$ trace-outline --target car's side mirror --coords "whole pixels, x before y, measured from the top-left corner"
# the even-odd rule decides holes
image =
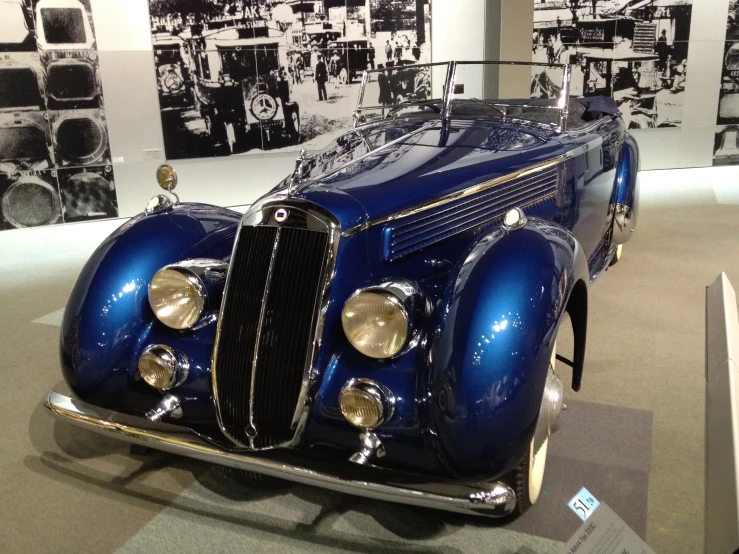
[[[164,164],[158,167],[156,174],[157,184],[163,189],[169,192],[175,189],[177,182],[177,176],[175,170],[170,165]]]
[[[454,87],[454,94],[464,94],[464,84],[462,83],[458,84],[455,84]]]

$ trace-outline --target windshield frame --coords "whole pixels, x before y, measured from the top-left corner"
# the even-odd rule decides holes
[[[563,72],[562,86],[555,106],[538,106],[518,103],[516,107],[557,110],[557,123],[550,126],[558,133],[565,133],[569,111],[569,91],[571,76],[571,66],[567,64],[552,64],[532,62],[488,61],[449,61],[420,64],[411,64],[398,67],[403,68],[447,66],[443,90],[443,98],[431,98],[423,100],[413,100],[394,105],[394,107],[441,103],[441,110],[439,114],[444,125],[452,115],[451,108],[455,95],[454,91],[458,66],[473,65],[497,65],[562,68]],[[362,124],[364,119],[362,112],[366,110],[378,110],[388,107],[380,105],[363,105],[365,90],[371,74],[380,74],[384,69],[364,70],[357,101],[356,107],[352,117],[354,128]],[[528,121],[524,118],[517,117],[517,121]],[[507,105],[502,100],[501,106]],[[503,119],[506,120],[506,115],[502,114]]]

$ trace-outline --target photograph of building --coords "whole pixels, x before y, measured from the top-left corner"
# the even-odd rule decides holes
[[[637,129],[680,126],[688,71],[687,63],[692,5],[691,0],[536,0],[532,44],[532,61],[543,63],[569,63],[573,64],[571,95],[608,95],[616,100],[630,128]],[[550,97],[561,77],[550,75],[553,71],[537,69],[532,76],[532,97]]]
[[[150,0],[151,29],[166,155],[170,159],[227,155],[250,152],[321,148],[332,137],[351,125],[351,117],[363,70],[430,61],[430,0],[276,0],[230,2],[219,0]]]

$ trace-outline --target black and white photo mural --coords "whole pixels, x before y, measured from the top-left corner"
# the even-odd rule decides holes
[[[739,19],[739,0],[730,0],[727,18],[726,33],[719,99],[717,122],[718,126],[716,131],[714,145],[713,165],[730,165],[739,164]]]
[[[153,49],[166,155],[170,159],[216,156],[255,152],[322,148],[333,138],[351,126],[351,117],[363,71],[368,68],[391,67],[430,61],[430,0],[149,0]]]
[[[532,61],[543,63],[572,63],[571,96],[607,95],[615,99],[629,128],[638,129],[680,126],[688,71],[688,46],[693,0],[535,0],[534,25],[532,40]],[[561,72],[538,69],[532,73],[531,95],[540,98],[552,97],[560,88]]]
[[[95,40],[89,0],[2,0],[0,4],[0,229],[10,229],[117,216],[118,212]]]

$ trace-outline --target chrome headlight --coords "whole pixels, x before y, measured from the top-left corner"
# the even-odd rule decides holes
[[[208,294],[207,283],[225,280],[227,264],[219,260],[202,259],[204,260],[190,260],[177,264],[166,266],[155,273],[149,285],[149,303],[154,313],[159,320],[170,328],[181,330],[194,326],[201,318],[207,306]]]
[[[412,322],[412,313],[421,297],[417,286],[407,281],[395,281],[361,290],[352,295],[346,303],[342,312],[342,326],[349,341],[361,354],[378,359],[390,358],[400,353],[406,346],[413,335]]]

